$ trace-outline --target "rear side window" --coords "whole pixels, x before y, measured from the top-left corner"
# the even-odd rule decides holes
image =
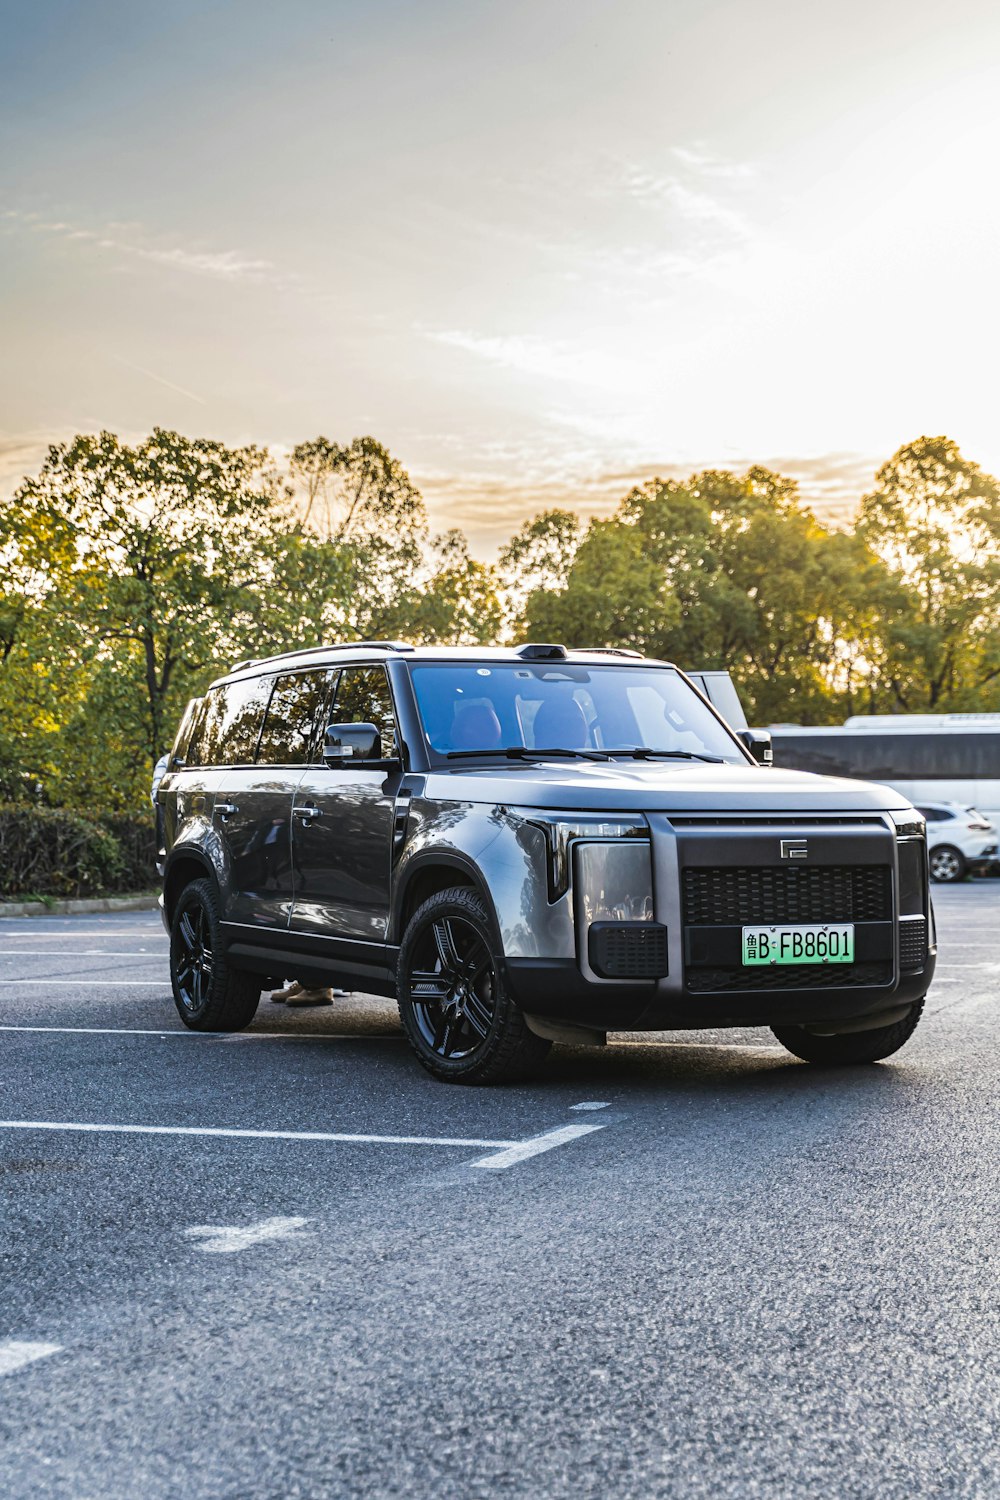
[[[332,722],[345,723],[373,723],[380,731],[383,757],[389,758],[397,756],[394,710],[386,672],[382,666],[362,667],[346,667],[341,671],[332,716]]]
[[[205,702],[205,709],[189,752],[188,763],[204,766],[249,764],[254,762],[266,707],[271,688],[272,678],[256,677],[233,682],[209,690]]]
[[[174,740],[168,763],[168,769],[175,769],[191,762],[190,748],[196,741],[199,722],[203,718],[204,699],[194,698],[189,701],[185,709]]]
[[[329,696],[332,673],[328,671],[308,671],[281,675],[276,678],[266,712],[257,755],[258,763],[280,765],[304,765],[315,759],[314,751],[319,721]]]

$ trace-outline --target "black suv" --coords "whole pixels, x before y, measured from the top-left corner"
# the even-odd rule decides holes
[[[883,787],[770,768],[765,736],[733,730],[678,668],[625,651],[569,651],[558,645],[460,649],[365,641],[241,663],[188,708],[157,794],[163,841],[161,872],[174,997],[184,1024],[200,1030],[235,1030],[251,1022],[263,988],[287,978],[396,996],[405,1031],[422,1065],[444,1080],[489,1081],[520,1075],[539,1061],[554,1040],[601,1043],[609,1030],[766,1026],[797,1056],[816,1062],[868,1062],[896,1052],[916,1026],[935,964],[924,820],[904,798]]]

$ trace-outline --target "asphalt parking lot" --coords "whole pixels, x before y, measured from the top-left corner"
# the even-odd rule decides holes
[[[924,1022],[898,1058],[870,1069],[819,1072],[790,1058],[766,1032],[627,1036],[600,1052],[559,1047],[535,1083],[503,1089],[448,1088],[426,1077],[409,1054],[390,1002],[355,995],[331,1008],[292,1012],[263,1000],[252,1029],[236,1036],[194,1036],[176,1019],[166,975],[166,941],[155,914],[5,920],[0,926],[0,1182],[0,1491],[8,1497],[79,1497],[575,1496],[995,1496],[1000,1489],[997,1017],[1000,986],[1000,880],[936,891],[941,963]]]

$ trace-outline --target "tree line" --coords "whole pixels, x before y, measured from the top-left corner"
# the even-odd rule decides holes
[[[569,510],[545,510],[514,533],[494,565],[474,560],[460,530],[433,535],[422,499],[401,464],[374,438],[301,442],[283,466],[259,446],[236,447],[158,429],[134,446],[107,432],[52,446],[44,465],[0,505],[0,798],[81,809],[136,810],[147,793],[151,766],[169,743],[184,702],[234,661],[324,641],[397,637],[419,642],[489,643],[520,638],[559,640],[570,646],[626,645],[691,668],[730,669],[754,721],[836,722],[849,713],[1000,708],[1000,485],[944,437],[922,437],[902,447],[879,470],[847,529],[824,526],[803,502],[794,480],[766,469],[700,472],[683,482],[655,478],[627,493],[611,516],[585,524]]]

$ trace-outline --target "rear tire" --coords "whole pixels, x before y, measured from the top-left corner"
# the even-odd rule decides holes
[[[941,845],[931,850],[929,856],[929,872],[932,880],[939,883],[954,883],[964,878],[967,872],[967,862],[961,851],[953,846]]]
[[[258,977],[230,967],[223,950],[218,897],[214,884],[209,879],[198,879],[185,887],[178,898],[171,924],[170,951],[170,973],[175,1005],[184,1024],[192,1030],[209,1032],[242,1030],[253,1020],[260,999],[261,987]]]
[[[513,1081],[528,1076],[542,1062],[552,1043],[533,1034],[506,985],[503,957],[483,901],[471,888],[457,887],[433,895],[418,908],[408,924],[400,949],[397,971],[397,996],[401,1022],[419,1062],[435,1077],[445,1082],[482,1084]]]
[[[882,1060],[898,1051],[908,1040],[917,1026],[924,1008],[924,998],[915,1003],[907,1015],[891,1025],[867,1031],[822,1036],[813,1034],[798,1026],[774,1026],[770,1028],[778,1041],[797,1057],[810,1063],[829,1066],[867,1064]]]

